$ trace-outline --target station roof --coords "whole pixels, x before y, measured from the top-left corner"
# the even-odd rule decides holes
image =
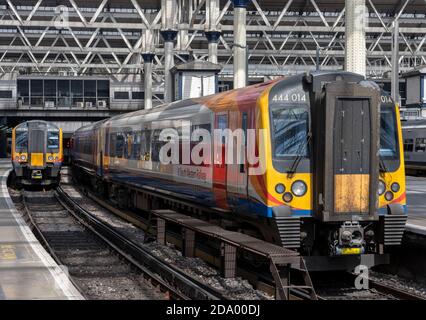
[[[379,12],[392,15],[398,12],[403,6],[405,2],[404,0],[372,0],[372,2]],[[326,12],[330,12],[341,11],[345,4],[345,0],[316,0],[315,2],[321,11]],[[307,0],[293,0],[289,10],[299,12],[312,12],[317,11],[311,1]],[[280,10],[286,5],[287,1],[277,0],[257,0],[262,9],[266,11],[271,10]],[[411,0],[404,12],[407,13],[424,13],[425,7],[425,0]],[[109,0],[107,7],[111,8],[134,9],[133,5],[130,0]],[[161,0],[137,0],[142,9],[159,9],[161,5]],[[74,0],[78,7],[92,8],[96,8],[101,4],[102,0]],[[55,7],[61,5],[71,7],[69,0],[44,0],[41,6],[50,7],[48,6]],[[13,3],[16,6],[28,6],[28,0],[14,0]],[[228,0],[220,0],[220,7],[222,8]],[[255,10],[254,6],[250,1],[249,8]],[[366,1],[367,7],[368,5],[368,1]]]

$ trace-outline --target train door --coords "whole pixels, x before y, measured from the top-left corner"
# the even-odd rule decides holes
[[[99,176],[103,176],[103,143],[102,139],[101,128],[98,128],[96,136],[95,149],[95,151],[97,155],[97,173]]]
[[[227,187],[228,203],[238,207],[241,210],[249,208],[242,208],[246,202],[248,191],[248,172],[246,156],[248,117],[248,113],[246,112],[235,111],[230,113],[229,118],[229,127],[232,131],[234,136],[232,146],[233,160],[232,164],[227,163]]]
[[[335,212],[367,213],[369,211],[370,159],[370,104],[368,99],[338,99],[336,104],[334,146],[335,194]]]
[[[216,203],[217,206],[221,208],[227,208],[227,166],[225,162],[225,150],[226,152],[225,137],[223,136],[218,139],[214,139],[214,145],[213,152],[214,156],[213,171],[213,191]],[[215,114],[214,129],[217,130],[224,130],[228,128],[228,113],[219,113]]]
[[[107,124],[104,130],[104,135],[103,133],[104,138],[103,143],[103,156],[102,165],[103,165],[102,169],[102,173],[103,175],[107,175],[108,173],[110,161],[111,148],[110,139],[110,128],[109,124]]]
[[[31,167],[36,168],[41,168],[45,166],[45,158],[44,156],[46,152],[46,143],[47,139],[46,132],[46,128],[44,124],[36,123],[30,123],[28,124],[29,128],[28,145],[28,149],[29,159]]]

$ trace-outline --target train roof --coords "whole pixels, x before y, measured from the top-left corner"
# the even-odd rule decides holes
[[[364,82],[364,77],[358,74],[340,71],[317,71],[310,73],[300,74],[290,77],[283,77],[266,82],[203,97],[197,98],[193,98],[160,105],[151,109],[146,110],[144,109],[115,116],[109,119],[100,121],[78,129],[76,132],[81,132],[90,131],[103,124],[107,126],[115,127],[115,125],[124,126],[131,126],[144,121],[153,121],[161,119],[163,117],[174,120],[185,120],[185,117],[196,112],[200,114],[206,112],[220,110],[226,108],[232,110],[241,109],[253,104],[263,92],[280,83],[285,82],[300,82],[304,79],[312,83],[313,87],[317,90],[321,88],[324,82],[334,81],[339,77],[351,82]],[[179,118],[176,118],[176,113],[176,109],[179,109]],[[371,85],[366,80],[364,85]]]
[[[43,120],[31,120],[23,122],[19,124],[14,128],[19,128],[24,126],[28,126],[28,124],[43,124],[47,127],[52,127],[59,130],[59,127],[55,124],[54,123]]]

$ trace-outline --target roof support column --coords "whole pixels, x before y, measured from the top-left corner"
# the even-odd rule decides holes
[[[155,55],[155,44],[158,40],[158,35],[154,37],[153,30],[149,29],[145,29],[142,35],[143,39],[143,50],[142,57],[144,61],[144,109],[152,109],[152,76],[153,62]]]
[[[210,0],[206,5],[206,25],[205,23],[206,28],[205,35],[208,41],[208,61],[214,63],[218,63],[218,57],[217,59],[218,51],[218,42],[221,34],[218,28],[217,21],[219,17],[219,7],[220,3],[219,0]]]
[[[218,43],[221,33],[218,31],[206,31],[205,34],[208,41],[208,61],[214,63],[218,64]]]
[[[345,19],[345,32],[346,42],[345,65],[345,70],[351,72],[357,73],[366,76],[366,38],[365,34],[366,28],[366,19],[367,9],[365,5],[365,0],[346,0]]]
[[[189,40],[188,31],[190,27],[189,8],[189,2],[192,0],[178,0],[178,19],[180,23],[181,28],[178,32],[177,47],[180,52],[180,55],[187,60],[189,59],[189,53],[187,48]]]
[[[151,109],[152,107],[152,62],[154,58],[154,54],[150,53],[146,53],[142,55],[144,60],[144,109]]]
[[[233,53],[234,85],[234,89],[239,88],[245,87],[247,83],[247,58],[246,35],[246,22],[247,4],[248,0],[233,0],[234,10],[234,36]]]
[[[174,41],[178,32],[176,31],[177,14],[176,10],[177,6],[176,4],[176,0],[161,0],[161,19],[162,29],[160,32],[163,38],[164,42],[164,102],[172,102],[173,96],[173,77],[170,70],[175,65],[173,49],[174,49]]]
[[[393,34],[392,57],[392,78],[391,76],[392,87],[391,92],[393,100],[399,104],[400,103],[399,84],[399,22],[397,17],[393,23]]]

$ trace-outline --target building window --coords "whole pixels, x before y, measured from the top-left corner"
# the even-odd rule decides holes
[[[10,90],[0,90],[0,99],[11,99],[12,97],[12,91]]]
[[[426,138],[417,138],[416,141],[416,148],[415,146],[416,152],[426,152]]]
[[[44,95],[48,97],[56,97],[56,80],[44,80]]]
[[[114,99],[119,100],[129,100],[129,92],[119,91],[115,91],[114,94]]]
[[[98,80],[97,83],[97,96],[100,97],[105,98],[109,98],[110,92],[110,84],[108,80]]]
[[[82,97],[83,95],[83,81],[81,80],[71,80],[71,93],[73,97]]]
[[[31,96],[37,96],[42,97],[43,95],[43,80],[31,80]]]
[[[85,80],[84,83],[84,96],[87,97],[96,97],[96,80]]]
[[[20,97],[28,97],[29,95],[29,81],[27,80],[17,80],[17,96]]]
[[[69,97],[70,95],[70,81],[68,80],[58,80],[58,96],[61,97]]]
[[[163,100],[164,98],[164,94],[160,93],[155,93],[154,92],[153,97],[159,100]]]
[[[405,139],[404,142],[404,152],[413,152],[414,146],[414,140],[412,139]]]
[[[43,105],[43,80],[30,80],[30,90],[31,98],[30,102],[31,106],[35,106],[42,107]]]
[[[142,91],[133,91],[132,94],[132,100],[143,100],[144,98],[144,92]]]

